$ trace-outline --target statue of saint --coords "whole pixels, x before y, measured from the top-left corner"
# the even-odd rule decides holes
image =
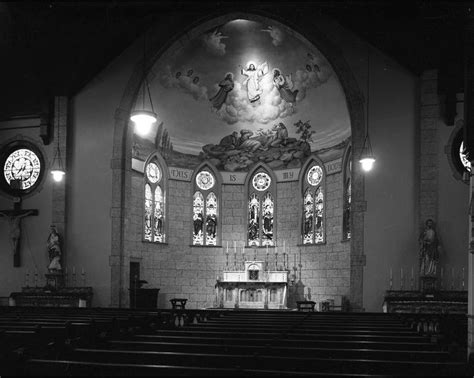
[[[419,238],[420,248],[419,254],[420,262],[420,276],[435,276],[437,271],[437,267],[439,260],[439,243],[437,233],[434,227],[434,223],[432,219],[427,219],[425,223],[425,229],[421,234]]]
[[[50,262],[48,269],[51,271],[61,270],[62,268],[60,262],[61,257],[60,236],[57,231],[56,226],[52,225],[51,224],[50,229],[51,229],[50,234],[47,240],[47,245]]]

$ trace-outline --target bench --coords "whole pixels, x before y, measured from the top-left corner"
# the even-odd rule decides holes
[[[314,313],[314,309],[316,302],[312,301],[297,301],[297,307],[298,311],[313,311]]]

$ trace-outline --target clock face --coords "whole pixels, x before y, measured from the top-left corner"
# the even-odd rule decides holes
[[[158,182],[161,178],[161,172],[159,168],[155,163],[152,162],[147,165],[146,172],[148,180],[152,183],[154,183]]]
[[[25,190],[32,188],[38,181],[42,168],[41,160],[35,152],[27,148],[17,148],[8,155],[5,161],[3,169],[4,177],[8,185],[10,185],[12,180],[19,180],[20,184],[18,189]]]
[[[35,192],[44,180],[45,162],[41,149],[34,143],[27,140],[22,139],[11,142],[0,149],[0,168],[2,171],[0,174],[0,190],[5,193],[10,195],[23,197],[28,196]]]

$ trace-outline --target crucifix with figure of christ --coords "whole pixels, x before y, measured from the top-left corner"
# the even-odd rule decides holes
[[[38,216],[38,209],[22,209],[21,202],[21,197],[16,197],[14,200],[14,208],[10,210],[0,210],[0,219],[6,219],[8,222],[10,230],[9,231],[9,235],[13,253],[13,266],[18,268],[21,264],[20,253],[21,229],[21,220],[28,216]]]

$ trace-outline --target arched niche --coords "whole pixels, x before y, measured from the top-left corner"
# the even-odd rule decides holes
[[[337,76],[343,90],[349,116],[353,156],[359,155],[362,149],[364,137],[364,118],[363,97],[352,71],[338,46],[333,42],[318,28],[316,20],[302,22],[289,28],[275,16],[235,12],[200,20],[200,25],[193,25],[187,29],[182,29],[177,22],[176,27],[163,30],[159,24],[148,33],[151,40],[146,62],[141,61],[137,63],[125,89],[115,116],[114,146],[112,164],[114,184],[112,195],[113,206],[112,229],[121,231],[112,233],[111,269],[112,273],[112,305],[121,305],[123,296],[127,295],[125,285],[126,277],[122,267],[125,257],[123,244],[125,223],[130,210],[130,190],[131,152],[133,137],[133,132],[128,119],[140,89],[144,63],[149,73],[148,78],[152,79],[157,75],[156,71],[150,69],[157,60],[173,53],[172,46],[178,46],[229,21],[241,19],[264,23],[280,27],[286,31],[291,32],[315,46],[326,58]],[[362,308],[362,294],[364,255],[363,247],[364,211],[364,185],[361,170],[353,166],[353,226],[351,242],[351,284],[350,299],[351,307],[356,310]]]

